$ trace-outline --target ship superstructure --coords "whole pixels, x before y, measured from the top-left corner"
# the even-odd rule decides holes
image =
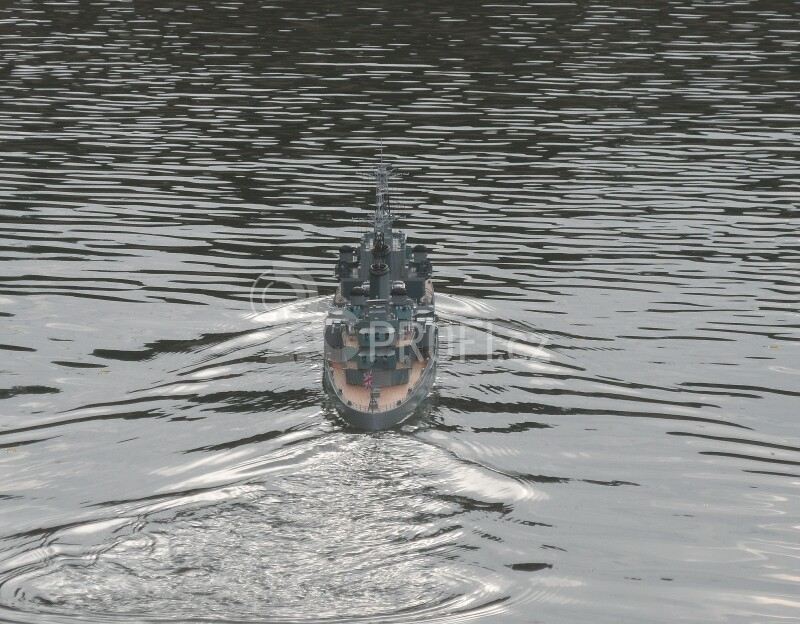
[[[381,162],[373,167],[371,174],[375,182],[375,205],[369,228],[363,235],[358,248],[346,244],[340,248],[335,274],[339,284],[325,326],[325,383],[343,418],[353,426],[371,430],[383,429],[396,425],[410,415],[429,391],[435,374],[438,336],[432,278],[433,269],[425,245],[407,246],[404,232],[394,230],[393,224],[400,216],[394,212],[389,186],[390,180],[398,172],[391,165]]]

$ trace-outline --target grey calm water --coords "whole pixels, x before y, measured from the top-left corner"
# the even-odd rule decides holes
[[[21,623],[236,622],[800,622],[800,233],[800,34],[796,2],[719,1],[478,3],[117,0],[7,1],[0,10],[0,344],[0,621]],[[377,156],[381,139],[387,158],[414,171],[402,184],[409,237],[433,248],[442,330],[442,359],[433,393],[414,417],[396,430],[369,435],[349,430],[337,418],[321,386],[322,328],[336,248],[357,238],[368,194],[358,173]]]

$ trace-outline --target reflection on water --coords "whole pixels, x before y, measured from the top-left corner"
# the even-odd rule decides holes
[[[785,621],[797,611],[795,546],[800,442],[795,416],[798,404],[798,126],[796,10],[789,2],[687,3],[629,6],[577,2],[433,7],[403,3],[310,8],[298,3],[67,1],[42,5],[16,0],[1,9],[0,164],[0,352],[0,619],[14,622],[245,621]],[[401,182],[409,237],[434,249],[443,354],[434,391],[414,417],[396,431],[365,435],[344,428],[321,388],[321,333],[337,246],[357,240],[367,188],[357,173],[378,154],[380,141],[387,157],[414,171]]]

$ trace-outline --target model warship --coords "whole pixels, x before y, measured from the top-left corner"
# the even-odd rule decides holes
[[[339,283],[324,329],[324,382],[341,415],[350,425],[367,430],[387,429],[401,422],[412,413],[429,391],[434,380],[437,355],[437,333],[431,265],[425,245],[407,246],[405,234],[392,228],[399,215],[394,212],[388,181],[397,173],[395,168],[382,162],[373,167],[371,174],[375,181],[375,200],[374,213],[358,247],[345,245],[340,248],[335,274]]]

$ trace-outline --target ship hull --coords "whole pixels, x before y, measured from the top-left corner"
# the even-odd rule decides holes
[[[326,365],[323,377],[326,389],[340,416],[349,426],[368,431],[376,431],[388,429],[400,424],[413,414],[416,409],[429,393],[433,385],[436,369],[437,359],[435,354],[428,362],[422,375],[405,399],[397,406],[387,409],[371,411],[364,411],[351,406],[337,389],[333,379],[333,373],[331,368]]]

